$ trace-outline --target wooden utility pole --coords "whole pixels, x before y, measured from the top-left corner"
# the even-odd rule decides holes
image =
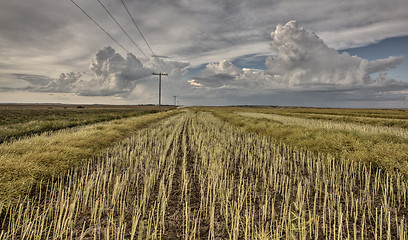
[[[177,106],[176,103],[177,96],[173,96],[174,98],[174,106]]]
[[[163,75],[167,76],[169,74],[161,73],[153,73],[153,75],[158,75],[159,77],[159,106],[161,106],[161,76]]]

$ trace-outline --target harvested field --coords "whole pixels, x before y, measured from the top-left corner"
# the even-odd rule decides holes
[[[2,217],[0,239],[229,239],[407,239],[408,191],[406,176],[398,171],[389,171],[373,164],[324,152],[312,151],[288,144],[269,133],[258,133],[243,125],[238,126],[225,120],[218,110],[188,109],[177,115],[168,117],[137,131],[131,136],[92,160],[44,183],[43,188],[33,189],[32,194],[22,198],[15,204],[1,203]]]

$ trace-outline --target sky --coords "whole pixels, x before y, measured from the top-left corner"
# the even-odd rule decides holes
[[[162,77],[162,104],[173,104],[173,96],[177,96],[178,103],[184,105],[254,105],[371,108],[408,108],[408,0],[308,0],[171,0],[74,0],[86,13],[82,12],[72,1],[34,0],[0,0],[0,103],[60,103],[83,104],[158,104],[158,77],[152,74],[161,72],[169,75]],[[87,13],[95,22],[88,18]]]

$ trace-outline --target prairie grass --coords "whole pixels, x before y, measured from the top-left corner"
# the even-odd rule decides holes
[[[34,185],[39,183],[42,179],[47,179],[55,175],[62,173],[71,168],[78,165],[83,164],[89,159],[108,147],[112,146],[116,142],[130,136],[136,131],[149,125],[149,124],[178,113],[177,111],[169,111],[137,117],[129,118],[91,125],[74,129],[67,129],[52,133],[44,133],[40,135],[11,142],[4,143],[0,145],[0,200],[18,197],[20,194],[25,193]]]
[[[408,187],[406,178],[399,174],[391,175],[385,171],[360,162],[296,149],[264,134],[251,133],[219,119],[207,112],[189,111],[162,121],[134,133],[133,137],[124,141],[84,166],[75,168],[47,184],[35,197],[21,198],[16,205],[0,204],[0,212],[3,217],[0,223],[0,239],[249,239],[407,239]]]

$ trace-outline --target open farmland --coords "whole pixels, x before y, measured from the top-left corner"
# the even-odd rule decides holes
[[[385,125],[328,119],[314,119],[290,115],[292,110],[285,109],[287,114],[273,113],[266,109],[230,108],[198,108],[166,112],[96,124],[65,132],[57,132],[47,136],[38,136],[0,145],[2,173],[7,170],[4,164],[31,152],[26,159],[47,153],[49,147],[35,153],[30,147],[50,143],[51,147],[63,143],[63,147],[73,146],[61,159],[52,154],[48,159],[31,160],[27,168],[37,168],[35,179],[40,180],[42,167],[52,165],[54,160],[61,164],[71,161],[70,155],[83,148],[93,148],[78,158],[87,158],[58,173],[48,172],[42,183],[34,185],[29,193],[10,204],[5,199],[0,204],[0,239],[408,239],[408,227],[407,140],[404,126],[392,126],[393,131],[386,131]],[[96,150],[99,146],[108,147],[102,141],[91,146],[85,144],[90,137],[110,139],[118,144],[102,152]],[[406,112],[399,115],[398,121],[407,121]],[[24,169],[25,160],[17,165]],[[350,110],[344,110],[343,116],[347,116]],[[83,143],[79,147],[71,142]],[[121,135],[117,131],[129,133]],[[376,116],[357,116],[372,118]]]

